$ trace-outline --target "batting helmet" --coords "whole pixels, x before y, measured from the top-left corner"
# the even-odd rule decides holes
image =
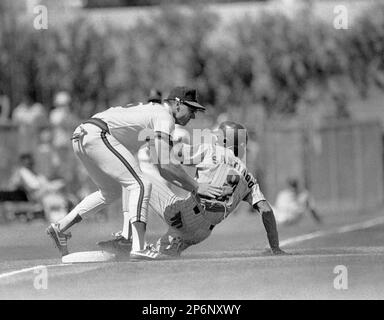
[[[229,148],[233,148],[235,156],[239,157],[239,152],[245,152],[246,144],[247,144],[248,136],[246,128],[242,124],[232,121],[225,121],[219,124],[218,130],[221,130],[223,137],[223,143],[225,147]]]

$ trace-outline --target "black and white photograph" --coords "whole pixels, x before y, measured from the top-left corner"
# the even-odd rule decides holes
[[[245,300],[384,300],[384,0],[0,0],[0,300],[127,300],[141,302],[134,308],[137,318],[216,316],[240,317],[246,310]]]

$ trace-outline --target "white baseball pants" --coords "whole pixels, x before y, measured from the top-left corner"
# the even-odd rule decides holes
[[[168,231],[158,240],[157,245],[160,251],[170,255],[180,255],[181,251],[192,245],[200,242],[207,238],[211,233],[214,226],[205,217],[206,213],[204,209],[200,204],[194,195],[190,193],[184,198],[177,196],[163,181],[153,178],[152,182],[151,197],[149,203],[149,212],[158,214],[168,225]],[[175,249],[174,245],[178,246]]]
[[[87,196],[73,209],[71,213],[75,212],[81,216],[88,213],[92,214],[104,208],[122,196],[123,207],[124,211],[129,211],[130,215],[130,221],[134,222],[138,221],[147,223],[148,211],[148,204],[151,192],[151,182],[143,176],[137,161],[132,153],[110,134],[93,123],[85,123],[76,128],[73,138],[73,148],[75,153],[85,167],[94,183],[98,186],[99,190]]]

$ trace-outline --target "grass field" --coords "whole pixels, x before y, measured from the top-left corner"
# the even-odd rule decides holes
[[[307,217],[299,225],[280,229],[280,237],[286,251],[293,254],[288,256],[270,256],[263,253],[266,243],[265,234],[260,219],[247,212],[241,212],[216,227],[212,235],[206,241],[187,250],[182,258],[174,260],[138,262],[129,261],[62,265],[56,250],[44,232],[45,223],[2,225],[0,229],[1,238],[0,251],[0,299],[166,299],[346,299],[384,299],[384,293],[384,219],[381,210],[368,215],[327,216],[322,226],[317,226]],[[86,250],[97,250],[96,241],[109,237],[110,232],[119,229],[120,219],[114,219],[106,223],[84,222],[73,229],[70,247],[71,252]],[[334,268],[338,265],[344,265],[348,270],[348,290],[336,290],[333,285],[335,275]],[[34,283],[40,266],[44,266],[48,273],[47,289],[35,290]],[[148,240],[153,241],[165,229],[155,218],[151,222],[152,227],[148,232]],[[304,241],[296,237],[303,234],[311,235]],[[353,227],[339,228],[346,225]],[[363,221],[374,221],[367,224]]]

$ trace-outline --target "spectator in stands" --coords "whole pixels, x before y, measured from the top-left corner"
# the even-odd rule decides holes
[[[52,132],[47,128],[40,132],[39,138],[39,142],[35,154],[34,152],[36,163],[36,170],[43,175],[49,179],[54,179],[59,178],[60,158],[56,150],[54,149],[52,141]]]
[[[71,104],[71,98],[68,92],[62,91],[56,94],[54,98],[54,108],[50,114],[50,123],[52,127],[53,133],[53,144],[55,148],[59,149],[63,148],[67,150],[71,146],[70,141],[71,136],[73,131],[78,124],[79,121],[72,111],[70,104]]]
[[[275,214],[276,222],[282,225],[290,225],[298,223],[304,216],[305,214],[309,214],[313,218],[316,223],[322,223],[322,220],[317,213],[315,209],[313,201],[308,191],[304,189],[300,190],[298,180],[294,178],[289,178],[287,181],[287,187],[279,192],[276,199],[275,205],[273,208]]]
[[[29,96],[26,96],[18,106],[14,110],[12,115],[12,119],[14,123],[19,124],[23,126],[27,126],[42,127],[47,126],[48,120],[47,112],[44,107],[41,103],[34,102]]]
[[[58,175],[63,178],[68,186],[71,186],[76,178],[76,168],[74,167],[75,163],[75,157],[72,151],[71,137],[74,130],[79,123],[80,122],[74,113],[71,106],[71,98],[68,92],[64,91],[59,91],[54,98],[54,108],[50,114],[50,122],[52,130],[52,144],[58,155],[60,160]]]
[[[10,102],[8,96],[4,94],[4,93],[0,88],[0,123],[6,123],[9,121],[10,109]]]
[[[44,176],[38,173],[35,169],[35,162],[32,154],[26,153],[20,156],[19,161],[19,165],[13,175],[11,179],[10,185],[15,189],[20,189],[25,190],[28,195],[28,198],[35,201],[40,201],[46,194],[50,192],[54,192],[58,191],[64,187],[64,184],[62,180],[56,180],[50,181]]]
[[[34,159],[32,155],[28,153],[21,155],[19,159],[20,162],[18,167],[12,176],[10,184],[14,190],[24,190],[29,201],[42,204],[47,220],[51,221],[66,215],[68,211],[67,209],[68,205],[63,193],[64,183],[62,180],[49,180],[44,176],[36,172]]]
[[[14,110],[12,116],[12,122],[18,125],[19,143],[19,150],[23,153],[32,152],[35,148],[37,144],[39,131],[50,123],[48,121],[48,116],[46,111],[43,105],[39,103],[34,103],[32,99],[27,95],[18,106]]]

